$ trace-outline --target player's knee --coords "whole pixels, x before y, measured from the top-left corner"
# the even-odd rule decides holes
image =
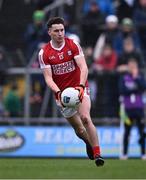
[[[84,135],[85,129],[84,127],[79,127],[81,128],[77,128],[75,129],[76,135],[80,138],[82,138],[83,133]]]
[[[83,114],[81,115],[80,116],[82,121],[84,125],[86,125],[90,123],[90,120],[88,115],[87,114]]]

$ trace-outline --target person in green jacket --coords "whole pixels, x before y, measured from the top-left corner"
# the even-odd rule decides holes
[[[18,97],[16,90],[17,92],[17,84],[15,83],[14,82],[11,86],[10,90],[9,90],[4,99],[4,103],[5,109],[8,115],[8,116],[13,117],[18,117],[20,115],[21,105],[20,99],[19,96]]]

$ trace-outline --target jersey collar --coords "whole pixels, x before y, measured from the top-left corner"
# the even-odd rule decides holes
[[[54,47],[52,43],[52,39],[50,42],[51,47],[56,50],[60,51],[65,45],[65,40],[63,43],[61,47],[59,48]]]

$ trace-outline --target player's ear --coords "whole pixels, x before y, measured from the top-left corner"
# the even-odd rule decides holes
[[[49,27],[48,32],[49,36],[51,33],[51,29]]]

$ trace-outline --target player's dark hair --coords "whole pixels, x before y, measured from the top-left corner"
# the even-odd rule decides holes
[[[53,24],[63,24],[64,26],[64,19],[60,17],[53,17],[49,19],[47,23],[48,30]]]

